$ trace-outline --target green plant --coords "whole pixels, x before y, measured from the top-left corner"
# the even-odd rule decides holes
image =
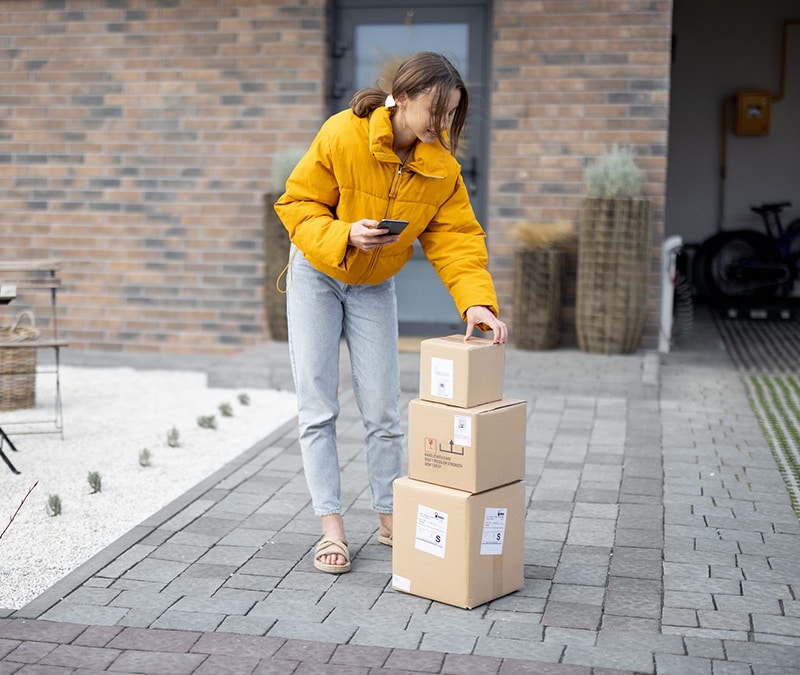
[[[46,505],[46,511],[49,516],[57,516],[61,515],[62,511],[62,503],[60,497],[56,494],[50,494],[48,498]]]
[[[233,416],[233,411],[231,405],[228,403],[223,403],[219,405],[218,409],[222,417],[229,417]]]
[[[216,429],[216,421],[215,416],[211,415],[202,415],[197,418],[197,423],[201,428],[212,429]]]
[[[167,433],[167,443],[169,447],[179,447],[180,444],[179,439],[179,432],[176,427],[173,426]]]
[[[246,406],[250,404],[250,398],[248,394],[246,393],[240,393],[238,396],[238,400],[241,405]]]
[[[89,471],[87,476],[87,480],[91,489],[91,494],[95,494],[101,492],[102,486],[102,481],[100,473],[95,471]]]
[[[642,187],[642,174],[635,162],[636,150],[631,146],[620,146],[615,144],[610,151],[605,154],[588,167],[585,173],[586,192],[589,197],[610,198],[634,198],[640,196]]]
[[[299,151],[295,150],[279,153],[274,157],[273,162],[271,185],[272,191],[276,193],[284,193],[286,182],[291,173],[304,154]]]
[[[139,453],[138,461],[140,466],[145,467],[149,467],[151,464],[151,454],[148,448],[143,448]]]

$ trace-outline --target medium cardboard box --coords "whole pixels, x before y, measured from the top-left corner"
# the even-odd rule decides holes
[[[408,474],[410,478],[473,493],[480,492],[523,479],[525,474],[525,449],[527,405],[524,400],[506,399],[465,409],[418,399],[409,402],[408,445]]]
[[[420,344],[420,397],[426,400],[467,408],[502,399],[505,356],[504,344],[493,344],[489,338],[473,338],[465,342],[462,334],[423,340]]]
[[[478,494],[472,494],[403,477],[394,482],[393,578],[392,585],[396,590],[469,609],[522,588],[524,584],[524,484],[520,481]]]

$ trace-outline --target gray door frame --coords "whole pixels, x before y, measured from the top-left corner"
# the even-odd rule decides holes
[[[486,230],[488,181],[489,99],[489,53],[492,0],[427,0],[419,5],[381,0],[332,0],[329,105],[331,114],[346,108],[353,93],[359,86],[374,86],[375,82],[359,83],[355,81],[354,41],[356,25],[418,25],[463,23],[468,24],[467,68],[457,63],[465,78],[470,97],[470,111],[465,132],[465,154],[459,153],[463,177],[470,190],[474,211]],[[462,331],[463,325],[451,298],[417,245],[414,257],[397,277],[400,332],[407,335],[436,335]],[[434,42],[416,47],[448,54],[446,49],[438,49]],[[428,307],[420,309],[419,300],[429,303]]]

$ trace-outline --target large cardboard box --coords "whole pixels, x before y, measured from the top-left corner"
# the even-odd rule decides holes
[[[524,584],[524,484],[520,481],[478,494],[472,494],[403,477],[394,481],[393,589],[464,608],[472,608],[522,588]]]
[[[465,342],[463,334],[423,340],[420,344],[420,397],[426,400],[467,408],[502,399],[505,358],[504,344],[493,344],[489,338],[473,338]]]
[[[506,399],[465,409],[418,399],[409,402],[408,449],[408,474],[410,478],[474,493],[480,492],[523,479],[525,474],[525,449],[527,404],[524,400]]]

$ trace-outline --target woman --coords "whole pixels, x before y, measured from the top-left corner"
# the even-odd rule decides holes
[[[315,568],[329,573],[349,572],[350,559],[341,512],[339,468],[336,441],[339,345],[344,336],[352,366],[353,389],[365,427],[366,455],[373,509],[379,514],[379,542],[392,545],[393,480],[400,476],[402,454],[397,316],[394,276],[412,255],[416,238],[453,298],[467,324],[465,338],[469,340],[475,328],[492,331],[495,343],[507,342],[507,326],[499,319],[496,295],[487,267],[485,235],[475,217],[454,155],[467,115],[468,95],[457,69],[442,55],[423,51],[408,58],[397,70],[390,95],[378,89],[361,89],[351,100],[351,108],[328,119],[287,181],[286,192],[274,206],[293,242],[287,277],[287,311],[290,353],[297,394],[301,454],[315,514],[322,517],[322,536],[315,553]],[[397,236],[378,226],[382,218],[408,219],[409,225]]]

